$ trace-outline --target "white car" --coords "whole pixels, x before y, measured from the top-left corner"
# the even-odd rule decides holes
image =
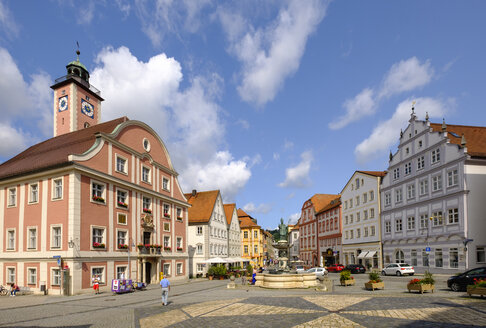
[[[296,265],[295,267],[296,273],[304,273],[305,271],[304,266],[302,265]]]
[[[321,267],[316,267],[307,270],[306,273],[313,273],[317,276],[323,276],[328,273],[326,269],[327,268]]]
[[[410,275],[414,275],[415,272],[413,267],[408,264],[404,263],[394,263],[387,265],[382,271],[382,275],[393,275],[400,276],[406,274]]]

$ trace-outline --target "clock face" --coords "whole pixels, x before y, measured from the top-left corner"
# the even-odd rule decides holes
[[[59,98],[58,107],[59,112],[64,111],[68,109],[68,96],[64,96]]]
[[[81,109],[82,113],[88,116],[88,117],[93,118],[94,116],[94,109],[93,105],[88,102],[84,100],[81,100]]]

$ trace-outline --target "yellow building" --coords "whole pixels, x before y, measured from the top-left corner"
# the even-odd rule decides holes
[[[238,209],[237,212],[240,225],[242,239],[242,258],[248,260],[252,266],[263,266],[264,251],[263,248],[263,237],[261,231],[261,227],[257,224],[257,220],[253,218],[248,214],[243,211],[242,209]]]

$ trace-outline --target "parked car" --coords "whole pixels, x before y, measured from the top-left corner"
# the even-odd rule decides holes
[[[342,270],[346,270],[351,272],[352,273],[364,273],[366,272],[366,268],[363,265],[359,264],[349,264]]]
[[[341,272],[344,268],[344,266],[340,264],[333,264],[327,267],[328,272]]]
[[[305,271],[304,266],[302,265],[296,265],[295,268],[296,272],[299,273],[304,273]]]
[[[451,290],[456,291],[466,290],[468,284],[474,284],[474,279],[480,280],[482,279],[486,279],[486,267],[481,267],[472,269],[462,273],[456,274],[455,276],[451,276],[447,281],[447,285]]]
[[[406,263],[394,263],[387,265],[382,271],[382,275],[386,276],[387,275],[393,275],[400,276],[405,274],[414,275],[415,272],[413,267]]]
[[[305,272],[308,273],[315,273],[316,277],[319,276],[325,276],[323,275],[328,273],[328,271],[323,267],[316,267],[309,269]]]

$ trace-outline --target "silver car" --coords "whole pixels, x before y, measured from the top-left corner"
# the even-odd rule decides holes
[[[386,276],[387,275],[393,275],[400,276],[406,274],[410,275],[414,275],[415,272],[413,267],[406,263],[394,263],[387,265],[382,271],[382,275]]]
[[[295,268],[296,272],[299,273],[304,273],[305,271],[304,266],[302,265],[296,265]]]
[[[324,274],[327,274],[327,270],[323,267],[316,267],[309,269],[305,272],[308,273],[315,273],[316,277],[319,276],[324,276]]]

